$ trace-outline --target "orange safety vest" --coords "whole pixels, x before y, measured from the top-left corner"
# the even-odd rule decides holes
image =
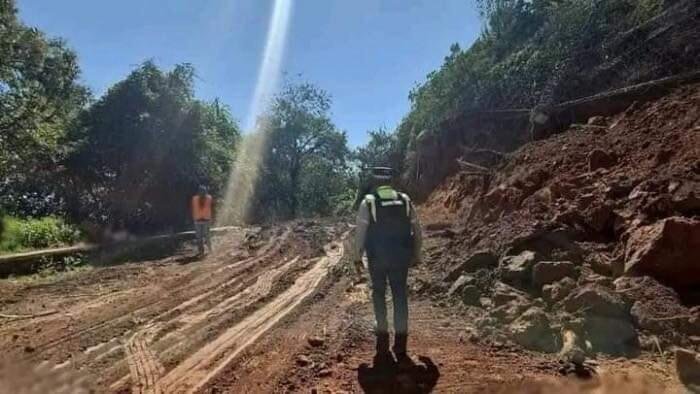
[[[204,220],[211,220],[212,214],[212,196],[207,194],[204,198],[204,200],[200,202],[200,196],[198,195],[193,196],[191,204],[192,206],[192,216],[195,221]]]

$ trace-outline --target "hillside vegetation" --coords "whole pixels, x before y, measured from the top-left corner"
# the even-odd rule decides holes
[[[463,50],[457,43],[452,46],[441,67],[427,75],[426,80],[410,92],[411,109],[397,128],[393,149],[404,159],[403,168],[411,176],[415,177],[416,155],[421,140],[444,131],[449,121],[460,115],[483,111],[544,107],[608,90],[697,69],[700,64],[699,26],[700,12],[695,1],[633,0],[490,0],[482,3],[485,26],[481,35],[471,47]],[[511,150],[524,140],[525,129],[511,132],[524,134],[517,137],[499,137],[494,140],[478,135],[481,130],[493,135],[493,130],[468,129],[458,121],[456,127],[469,145],[501,150]]]

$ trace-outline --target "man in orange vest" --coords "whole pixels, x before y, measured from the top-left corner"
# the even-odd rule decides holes
[[[210,253],[212,249],[210,234],[210,224],[212,217],[212,208],[213,198],[208,192],[206,186],[200,186],[197,195],[193,196],[191,203],[192,215],[195,227],[198,251],[200,256],[204,254],[204,246],[205,242]]]

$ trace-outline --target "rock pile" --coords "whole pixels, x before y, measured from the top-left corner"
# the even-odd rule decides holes
[[[429,253],[426,283],[440,282],[432,287],[435,297],[448,297],[483,315],[476,324],[482,335],[506,336],[527,349],[555,353],[568,346],[567,358],[580,361],[580,355],[600,353],[633,356],[642,351],[670,350],[674,345],[700,351],[700,140],[700,84],[684,87],[658,101],[634,106],[616,116],[591,120],[588,125],[525,146],[509,156],[501,168],[489,177],[476,178],[462,172],[449,179],[431,195],[423,209],[443,219],[440,233],[435,232],[435,246]],[[444,217],[457,218],[446,228]]]

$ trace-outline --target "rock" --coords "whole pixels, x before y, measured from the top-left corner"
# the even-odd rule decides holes
[[[589,171],[594,171],[598,169],[604,168],[608,168],[616,164],[617,160],[615,156],[609,153],[599,149],[597,149],[590,152],[588,156],[589,167]]]
[[[570,262],[539,262],[533,266],[532,279],[533,284],[539,288],[543,285],[555,282],[567,277],[571,277],[575,276],[575,265]]]
[[[311,358],[305,355],[299,355],[296,360],[297,364],[303,367],[306,366],[313,364],[313,362]]]
[[[601,116],[593,116],[588,119],[587,123],[588,125],[597,126],[607,126],[607,121],[605,117]]]
[[[583,312],[590,315],[624,319],[629,317],[627,306],[620,296],[607,290],[607,289],[594,285],[586,285],[571,293],[564,301],[564,308],[568,313]]]
[[[626,247],[624,271],[625,275],[649,275],[673,287],[690,287],[700,285],[700,256],[698,252],[700,248],[700,220],[678,217],[672,217],[648,226],[644,226],[633,231],[628,240]]]
[[[687,326],[687,331],[685,332],[692,334],[700,334],[700,313],[694,313],[689,319],[688,317]]]
[[[502,305],[492,310],[489,315],[500,321],[504,323],[509,323],[513,321],[519,317],[522,313],[531,306],[525,302],[521,300],[517,300],[512,302]]]
[[[689,323],[688,317],[693,313],[687,307],[682,304],[679,296],[675,290],[660,283],[651,277],[621,277],[614,281],[615,291],[622,296],[627,302],[633,304],[630,313],[635,324],[645,330],[663,337],[668,337],[670,333],[693,334],[692,327]]]
[[[480,306],[485,309],[489,309],[493,307],[494,305],[494,303],[492,299],[487,297],[480,297],[479,300],[479,306]]]
[[[661,149],[657,154],[655,160],[656,158],[656,164],[657,166],[662,165],[668,163],[675,153],[673,150],[669,149]]]
[[[700,212],[700,182],[684,182],[682,183],[675,183],[677,186],[672,189],[671,186],[675,184],[673,182],[669,187],[669,193],[672,193],[671,203],[674,210],[686,215],[689,216]]]
[[[507,256],[502,259],[499,264],[501,275],[503,281],[514,286],[523,287],[529,283],[533,266],[539,261],[537,254],[532,251],[524,251],[515,256]]]
[[[567,277],[555,283],[543,286],[542,290],[542,294],[545,301],[550,304],[554,304],[564,299],[576,286],[576,282],[572,279]]]
[[[628,179],[617,179],[619,180],[614,180],[606,187],[605,192],[605,196],[609,199],[619,199],[628,196],[633,189],[636,185],[636,182]]]
[[[445,280],[449,282],[452,282],[456,280],[465,272],[473,272],[483,268],[489,269],[490,268],[495,268],[498,264],[498,259],[491,251],[480,251],[475,253],[468,258],[451,271],[447,276]]]
[[[585,339],[591,344],[592,351],[602,353],[613,355],[618,355],[633,356],[638,354],[640,346],[637,330],[626,318],[617,318],[596,316],[587,314],[584,320]]]
[[[461,298],[462,302],[466,305],[471,305],[476,306],[480,305],[481,290],[477,287],[473,285],[469,285],[464,287],[461,294]]]
[[[630,310],[631,315],[634,323],[640,328],[656,334],[664,335],[670,332],[684,332],[687,325],[688,317],[687,315],[675,315],[663,317],[659,316],[652,306],[642,301],[635,302]]]
[[[639,350],[639,341],[637,332],[632,323],[626,303],[619,295],[597,285],[587,285],[574,291],[563,301],[564,309],[568,312],[583,316],[582,335],[591,347],[591,351],[614,355],[635,355]]]
[[[612,207],[604,204],[605,205],[599,205],[591,209],[586,216],[586,222],[596,233],[604,233],[613,228],[616,215]]]
[[[607,288],[613,288],[613,279],[609,277],[603,275],[597,274],[591,271],[592,272],[587,272],[579,278],[579,283],[583,285],[587,284],[591,284]]]
[[[496,307],[506,304],[511,302],[518,301],[525,303],[527,299],[527,294],[516,289],[501,282],[496,282],[494,285],[494,289],[492,297],[493,302]]]
[[[325,341],[323,338],[317,337],[309,337],[308,339],[308,343],[313,347],[319,347],[324,345]]]
[[[676,371],[679,379],[691,392],[700,393],[700,356],[695,352],[686,349],[678,348],[675,351],[675,359]]]
[[[423,226],[426,232],[440,231],[441,230],[448,229],[453,226],[451,222],[443,221],[445,222],[441,221],[440,222],[436,222],[428,223]]]
[[[322,369],[318,372],[318,376],[321,377],[327,377],[332,375],[332,371],[330,369],[326,368],[323,369]]]
[[[488,316],[483,316],[485,317],[478,318],[475,323],[477,328],[482,330],[489,327],[495,327],[500,326],[499,322],[495,318]]]
[[[473,275],[463,274],[452,284],[447,293],[447,296],[450,297],[461,294],[462,291],[466,285],[475,284],[475,279]]]
[[[549,320],[546,314],[542,309],[535,307],[531,307],[513,322],[509,326],[510,333],[515,341],[522,346],[528,349],[545,352],[556,352],[556,347],[557,339],[554,332],[550,326]]]

